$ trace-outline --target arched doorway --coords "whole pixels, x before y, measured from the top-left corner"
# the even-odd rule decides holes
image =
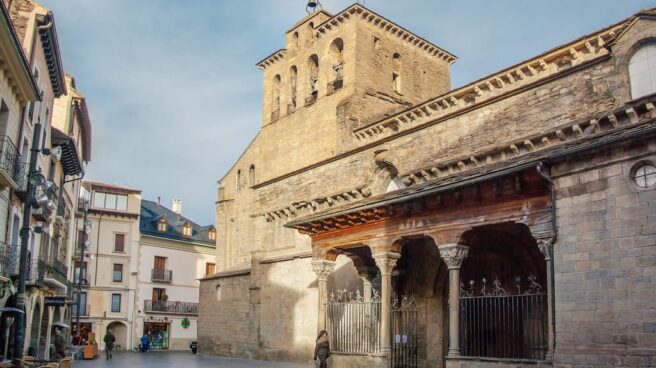
[[[30,339],[27,354],[33,356],[37,356],[39,352],[39,336],[41,317],[41,306],[37,303],[34,307],[32,311],[30,334]]]
[[[115,337],[115,345],[117,349],[128,349],[127,342],[127,326],[123,322],[115,321],[107,325],[107,330],[111,330]],[[101,336],[99,341],[103,341],[101,340],[105,337]]]
[[[469,247],[469,253],[461,265],[460,302],[461,318],[460,329],[461,355],[475,357],[526,359],[544,360],[547,352],[547,272],[544,257],[540,252],[528,227],[521,224],[505,224],[481,227],[467,232],[462,236],[462,242]]]

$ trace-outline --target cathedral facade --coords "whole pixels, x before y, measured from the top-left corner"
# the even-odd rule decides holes
[[[200,354],[238,356],[271,360],[310,361],[318,330],[327,330],[331,337],[332,367],[645,366],[656,364],[656,294],[656,137],[656,12],[649,10],[454,90],[450,86],[450,66],[457,57],[357,3],[339,13],[313,12],[285,33],[285,46],[257,64],[264,74],[263,120],[260,131],[236,163],[219,182],[217,209],[217,272],[201,280],[197,346]]]

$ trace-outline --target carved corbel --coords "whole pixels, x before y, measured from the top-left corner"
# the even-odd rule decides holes
[[[380,253],[372,254],[377,267],[380,270],[381,276],[387,276],[391,275],[391,273],[401,255],[398,253],[388,252]]]
[[[312,266],[313,270],[317,276],[318,279],[323,280],[327,280],[328,276],[330,276],[334,271],[336,263],[334,261],[322,260],[312,260]]]
[[[551,260],[553,256],[553,242],[554,238],[552,237],[547,237],[543,238],[540,238],[536,239],[538,248],[540,251],[544,256],[546,261]]]

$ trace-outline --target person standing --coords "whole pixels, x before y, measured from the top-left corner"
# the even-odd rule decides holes
[[[108,329],[105,336],[104,336],[103,340],[105,344],[106,360],[108,360],[112,359],[112,351],[114,346],[115,340],[115,338],[111,330]]]
[[[56,360],[60,360],[64,358],[65,356],[65,351],[66,345],[64,337],[62,334],[61,329],[57,328],[55,330],[54,346],[55,348],[55,358]]]
[[[320,331],[316,341],[315,349],[314,354],[314,360],[319,359],[319,368],[326,368],[328,367],[327,363],[327,359],[330,355],[329,339],[327,331],[324,330]]]

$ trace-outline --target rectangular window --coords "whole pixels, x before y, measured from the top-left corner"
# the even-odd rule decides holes
[[[123,265],[121,264],[114,264],[113,267],[113,282],[122,282],[123,269]]]
[[[213,263],[208,263],[210,262],[206,263],[206,267],[205,274],[209,276],[209,275],[213,275],[215,272],[215,264]]]
[[[127,209],[127,196],[123,195],[118,195],[116,201],[116,208],[117,210],[126,211]]]
[[[157,303],[158,302],[163,301],[164,297],[162,296],[166,295],[166,289],[162,288],[153,288],[152,295],[152,299],[153,303]]]
[[[115,242],[114,251],[117,252],[125,252],[125,234],[115,234]]]
[[[85,232],[82,230],[78,230],[77,237],[77,247],[76,251],[79,251],[84,244],[85,240]]]
[[[106,194],[105,207],[105,208],[110,209],[115,209],[116,207],[116,195],[114,194]]]
[[[96,208],[104,208],[105,206],[105,193],[97,192],[95,192],[94,195],[94,205],[92,205]]]
[[[154,261],[154,268],[157,270],[162,270],[166,269],[166,263],[167,257],[155,256]]]
[[[87,293],[83,292],[79,294],[77,292],[73,294],[74,301],[77,302],[78,294],[80,298],[80,300],[79,305],[73,307],[73,315],[88,316],[90,315],[90,309],[88,305],[87,304]]]
[[[74,271],[74,278],[73,283],[78,284],[76,283],[80,282],[80,276],[82,280],[82,284],[86,284],[88,283],[86,279],[87,275],[87,263],[85,262],[75,262]]]
[[[111,307],[111,312],[114,313],[120,313],[121,309],[121,294],[112,294]]]

